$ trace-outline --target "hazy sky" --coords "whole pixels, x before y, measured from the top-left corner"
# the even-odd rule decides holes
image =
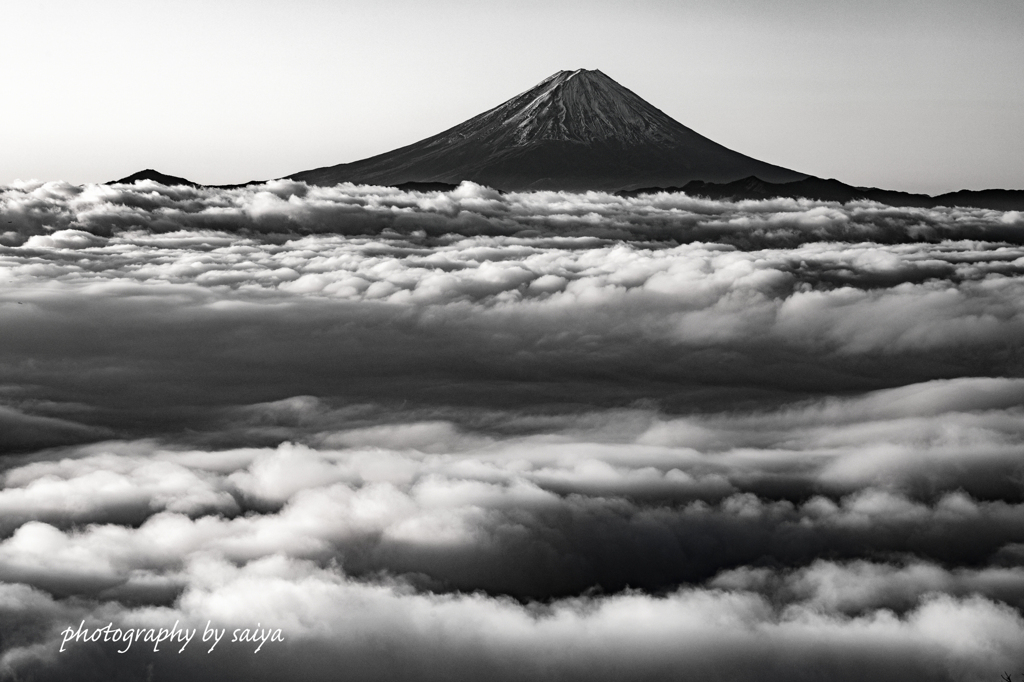
[[[694,130],[737,151],[803,172],[860,184],[934,193],[964,188],[1024,187],[1024,1],[845,2],[736,0],[729,2],[332,2],[308,0],[132,2],[58,0],[5,5],[0,60],[5,65],[0,140],[0,183],[32,178],[101,183],[149,167],[211,184],[277,177],[310,168],[356,160],[417,141],[496,105],[561,69],[598,68]]]

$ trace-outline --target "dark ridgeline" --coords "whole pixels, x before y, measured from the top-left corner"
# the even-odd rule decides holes
[[[823,179],[811,176],[801,180],[784,183],[772,183],[753,176],[727,183],[715,183],[696,180],[679,187],[649,187],[618,191],[618,195],[633,197],[646,194],[682,192],[692,196],[731,201],[750,199],[755,200],[777,198],[801,198],[840,203],[861,200],[876,201],[890,206],[907,207],[919,207],[956,206],[984,208],[1007,211],[1024,209],[1024,190],[1010,190],[992,189],[976,191],[962,190],[935,196],[875,188],[851,186],[834,179]]]
[[[145,169],[120,179],[107,182],[106,185],[123,184],[134,184],[141,181],[152,181],[169,187],[174,186],[186,186],[198,188],[235,189],[264,183],[266,181],[251,181],[246,183],[223,185],[205,185],[191,181],[185,178],[162,173],[153,169]]]
[[[508,191],[547,189],[612,191],[642,187],[680,185],[695,180],[724,183],[753,175],[772,182],[803,180],[807,175],[759,161],[724,147],[682,125],[599,70],[560,71],[529,90],[484,113],[433,137],[368,159],[297,173],[288,177],[315,185],[333,185],[343,182],[394,186],[406,183],[457,183],[466,180]]]
[[[107,182],[106,185],[121,184],[132,184],[142,181],[153,181],[168,187],[181,185],[193,187],[202,187],[202,185],[181,177],[165,174],[153,169],[145,169],[120,179]]]

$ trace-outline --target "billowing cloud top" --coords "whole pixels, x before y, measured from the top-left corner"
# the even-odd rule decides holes
[[[421,235],[564,236],[687,243],[697,241],[725,243],[743,247],[788,247],[815,241],[869,241],[889,243],[974,239],[1023,243],[1021,212],[962,208],[895,208],[871,202],[832,203],[791,199],[721,202],[671,192],[628,198],[597,192],[575,194],[560,192],[502,193],[467,181],[451,192],[411,192],[390,188],[344,184],[332,187],[314,187],[295,181],[280,180],[231,190],[182,186],[167,187],[148,180],[131,185],[73,185],[57,182],[25,182],[0,189],[0,209],[5,215],[4,243],[21,244],[27,237],[71,229],[105,237],[120,229],[142,228],[156,232],[205,229],[256,235],[301,234],[375,235],[394,232]]]
[[[468,183],[447,194],[279,182],[238,190],[26,183],[0,194],[0,449],[0,674],[40,679],[184,676],[332,679],[341,668],[353,679],[819,679],[993,679],[1024,664],[1024,490],[1020,475],[1024,450],[1024,218],[1018,213],[781,200],[729,203],[668,194],[629,199],[603,194],[501,194]],[[61,653],[62,630],[85,627],[280,628],[286,641],[255,645],[191,642],[181,654],[139,642],[121,655],[112,643],[71,641]]]

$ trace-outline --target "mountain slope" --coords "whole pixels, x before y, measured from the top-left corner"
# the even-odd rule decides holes
[[[558,189],[575,190],[614,190],[654,186],[680,185],[690,181],[727,182],[754,175],[771,182],[788,182],[802,179],[808,176],[753,159],[718,144],[689,129],[598,70],[559,71],[535,87],[482,114],[437,135],[399,149],[359,161],[297,173],[288,177],[317,185],[331,185],[343,182],[390,185],[412,182],[457,183],[466,179],[505,190]]]

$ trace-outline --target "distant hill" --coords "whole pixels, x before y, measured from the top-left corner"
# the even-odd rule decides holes
[[[1024,210],[1024,190],[991,189],[978,191],[964,190],[934,196],[873,188],[851,186],[834,179],[824,179],[813,177],[786,183],[771,183],[752,176],[728,183],[693,181],[677,187],[648,187],[618,191],[621,196],[637,196],[662,192],[683,192],[690,195],[722,200],[767,199],[780,197],[789,198],[802,198],[843,203],[858,200],[869,200],[893,206],[914,207],[957,206],[983,208],[998,210]]]
[[[109,185],[116,184],[134,184],[135,182],[148,180],[157,182],[166,186],[188,186],[198,188],[233,189],[254,185],[262,184],[267,181],[250,181],[246,183],[221,185],[205,185],[180,177],[170,175],[151,169],[146,169],[123,178],[105,183]]]
[[[145,169],[120,179],[104,183],[108,185],[117,184],[133,184],[139,181],[153,181],[166,186],[184,185],[194,187],[201,187],[202,185],[183,178],[162,173],[152,169]]]

